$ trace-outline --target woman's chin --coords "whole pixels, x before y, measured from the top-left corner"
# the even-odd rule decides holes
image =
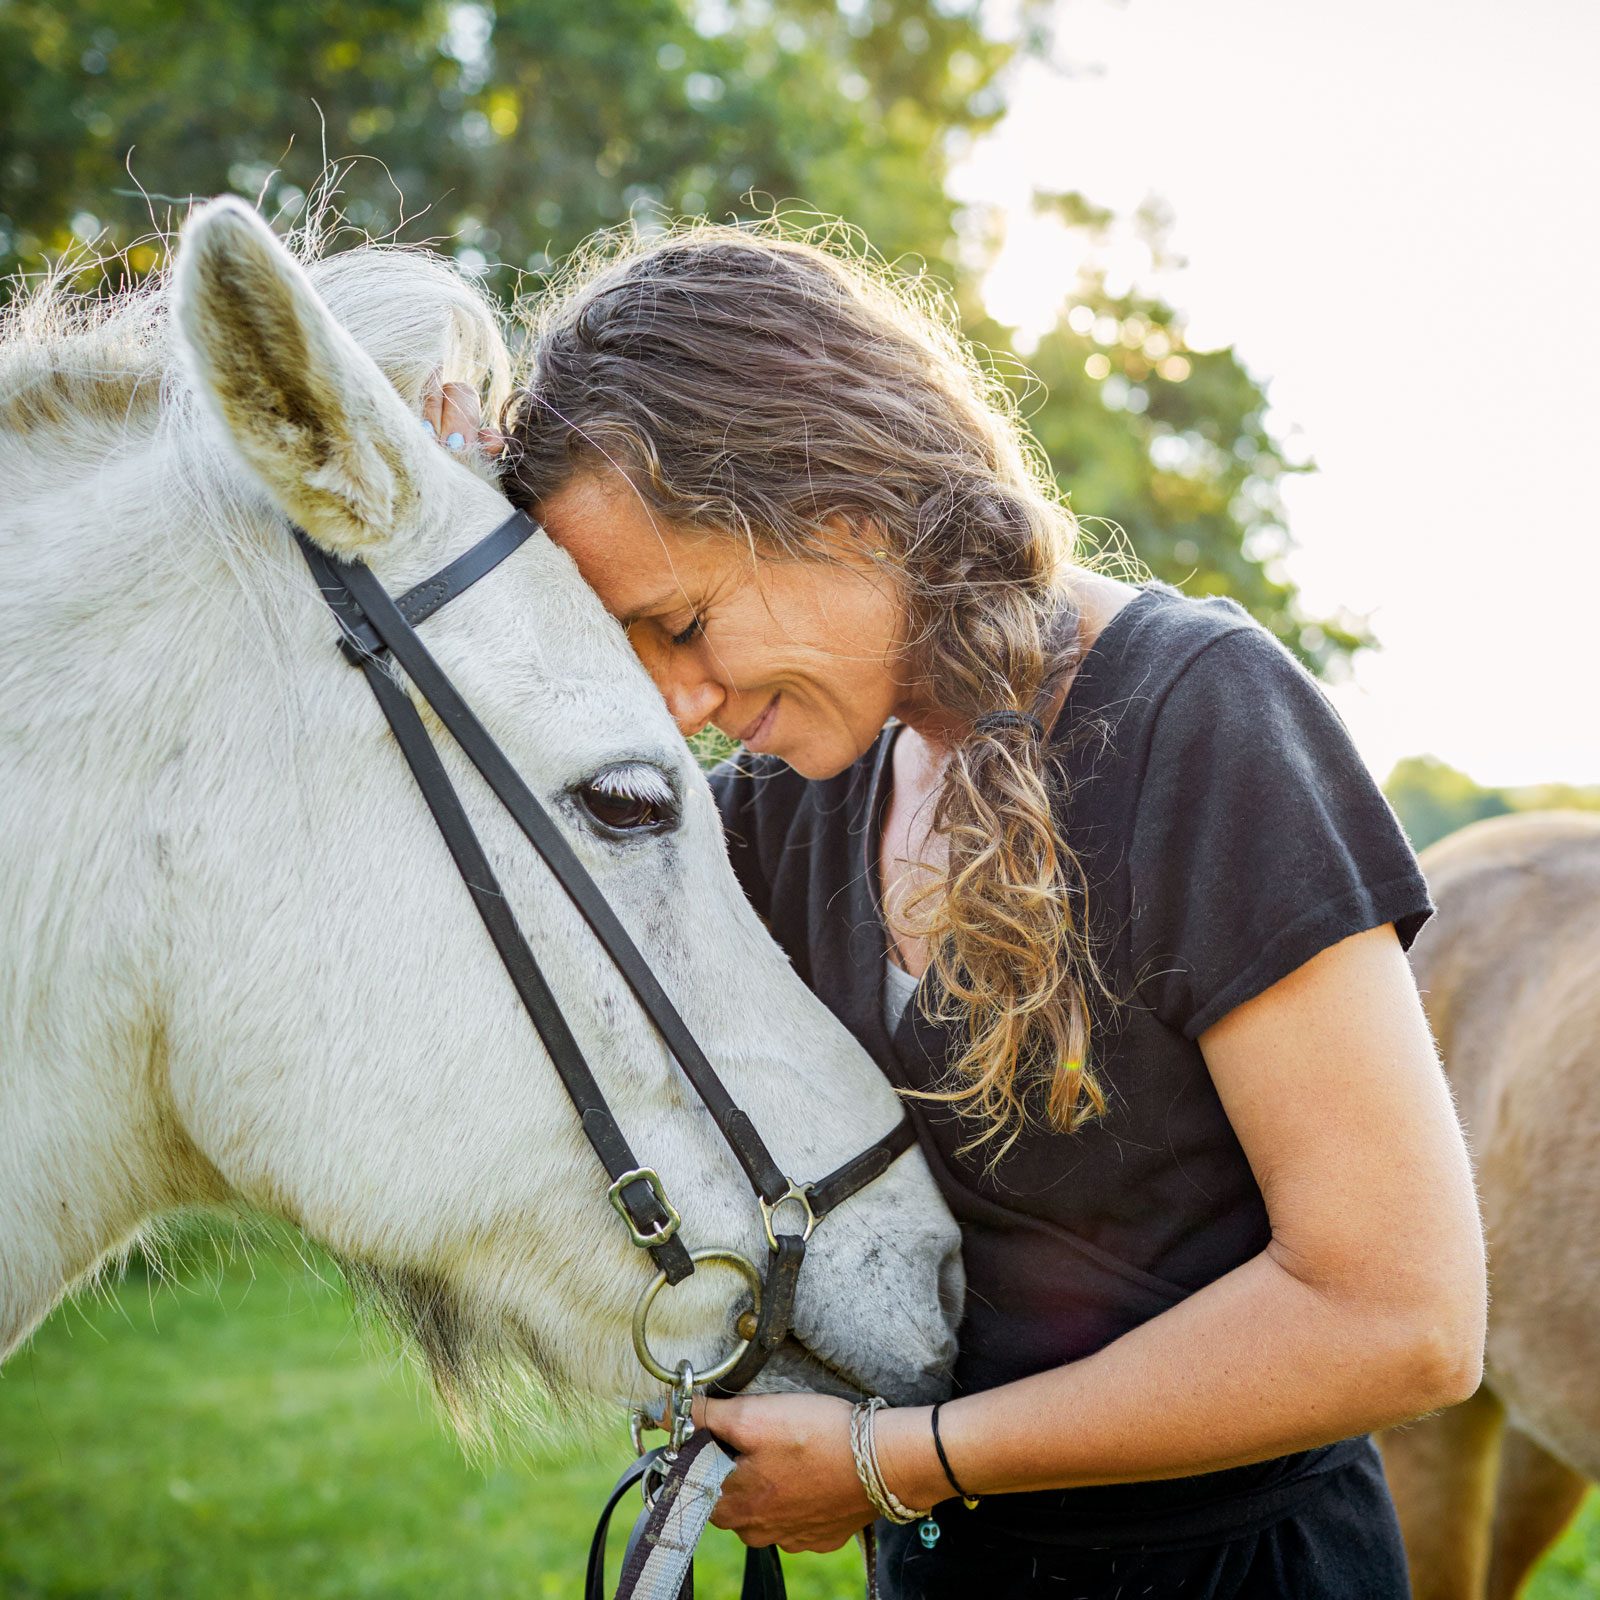
[[[860,748],[839,730],[835,729],[809,734],[803,729],[785,730],[785,738],[765,744],[763,753],[772,754],[804,778],[815,781],[833,778],[851,767],[870,746],[871,741]]]
[[[796,748],[780,748],[770,751],[802,777],[812,781],[831,778],[846,770],[856,759],[855,755],[817,752],[801,745]]]

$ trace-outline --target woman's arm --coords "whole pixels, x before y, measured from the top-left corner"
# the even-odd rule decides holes
[[[1265,1197],[1273,1233],[1266,1251],[1089,1358],[944,1406],[940,1430],[958,1479],[973,1494],[1188,1476],[1308,1448],[1461,1401],[1481,1379],[1486,1293],[1482,1240],[1468,1158],[1407,962],[1388,923],[1330,947],[1214,1025],[1198,1040],[1222,1101]],[[824,1549],[862,1522],[865,1504],[853,1484],[841,1401],[751,1398],[711,1405],[708,1425],[745,1454],[714,1519],[755,1541]],[[929,1505],[951,1494],[934,1451],[926,1408],[883,1413],[876,1431],[886,1479],[905,1504]]]

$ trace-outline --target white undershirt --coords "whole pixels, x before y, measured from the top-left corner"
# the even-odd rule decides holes
[[[885,956],[885,980],[882,993],[882,1020],[886,1031],[892,1039],[907,1007],[916,991],[919,981],[891,958]]]

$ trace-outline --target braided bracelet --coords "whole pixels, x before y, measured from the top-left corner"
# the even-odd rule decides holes
[[[892,1523],[906,1525],[926,1519],[930,1512],[911,1509],[898,1499],[885,1482],[877,1456],[875,1441],[875,1416],[888,1405],[881,1397],[874,1396],[855,1405],[852,1410],[850,1435],[851,1449],[858,1476],[875,1514]]]

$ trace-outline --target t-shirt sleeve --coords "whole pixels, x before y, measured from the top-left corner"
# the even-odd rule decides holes
[[[1200,649],[1167,691],[1155,713],[1130,850],[1131,918],[1129,929],[1138,993],[1164,1023],[1191,1039],[1324,949],[1355,933],[1392,922],[1407,949],[1433,910],[1425,880],[1399,822],[1357,751],[1342,721],[1316,682],[1270,634],[1253,624],[1222,634]]]

